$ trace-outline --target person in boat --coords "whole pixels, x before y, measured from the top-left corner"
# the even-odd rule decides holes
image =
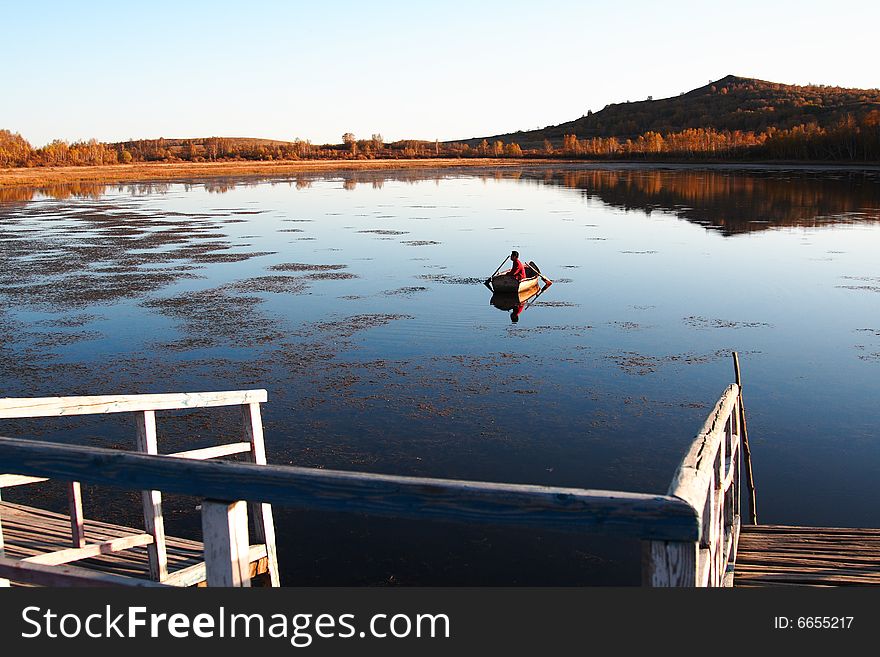
[[[512,265],[511,269],[507,275],[512,276],[517,281],[523,281],[526,277],[525,265],[519,260],[519,252],[514,250],[512,252],[510,257]]]

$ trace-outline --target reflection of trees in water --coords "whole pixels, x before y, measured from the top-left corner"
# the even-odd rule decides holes
[[[172,183],[164,182],[110,183],[86,182],[88,181],[50,185],[38,188],[28,187],[20,187],[0,188],[0,203],[7,203],[26,202],[42,198],[51,198],[57,200],[66,200],[72,198],[99,200],[105,195],[114,191],[121,194],[127,194],[133,196],[144,196],[152,194],[166,194],[169,190]]]
[[[210,193],[222,194],[240,187],[251,187],[262,184],[285,185],[299,189],[310,188],[315,181],[341,181],[344,190],[354,190],[361,184],[380,189],[388,181],[412,184],[465,177],[491,181],[525,181],[577,190],[586,196],[618,208],[670,211],[687,220],[730,235],[783,226],[807,227],[854,221],[880,221],[880,173],[869,171],[728,170],[681,168],[652,169],[637,167],[586,168],[576,165],[558,167],[409,169],[374,171],[303,172],[291,177],[214,178],[207,180],[183,182],[186,190],[203,189]],[[139,195],[168,193],[172,182],[116,183],[112,184],[81,182],[39,188],[18,188],[0,189],[0,203],[25,202],[42,197],[64,200],[70,198],[98,199],[110,191]]]
[[[702,170],[590,169],[545,172],[541,178],[544,183],[579,190],[587,197],[594,197],[609,205],[625,209],[668,210],[687,220],[730,235],[783,226],[813,227],[834,223],[861,221],[880,221],[880,177],[877,173],[845,171],[821,172]]]

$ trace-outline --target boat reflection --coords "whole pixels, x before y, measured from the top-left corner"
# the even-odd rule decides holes
[[[511,322],[516,323],[519,321],[519,316],[534,303],[537,298],[550,286],[545,284],[542,288],[537,286],[518,292],[495,292],[490,299],[490,304],[500,310],[510,313]]]

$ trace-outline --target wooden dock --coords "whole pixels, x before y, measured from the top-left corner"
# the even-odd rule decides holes
[[[69,516],[29,506],[0,503],[0,570],[12,574],[13,578],[0,574],[0,587],[12,582],[51,585],[135,585],[196,586],[207,583],[249,586],[255,576],[265,574],[270,586],[279,586],[279,580],[272,510],[270,504],[238,502],[216,504],[214,500],[203,501],[203,532],[206,544],[165,535],[161,491],[151,487],[142,488],[144,528],[137,529],[84,518],[80,480],[68,477]],[[156,411],[231,406],[239,406],[242,420],[238,441],[163,455],[176,463],[221,459],[241,453],[255,465],[266,465],[260,404],[267,400],[266,390],[189,393],[0,399],[0,418],[45,417],[115,413],[133,414],[135,454],[160,455]],[[46,477],[0,473],[0,489],[40,484]],[[249,541],[248,514],[252,517],[256,544]],[[210,560],[219,563],[213,570],[208,564]]]
[[[880,585],[880,529],[810,527],[771,525],[742,525],[740,534],[735,566],[734,587],[797,586],[826,587]]]
[[[139,529],[86,519],[83,524],[86,545],[93,546],[94,556],[85,559],[71,545],[69,516],[24,505],[5,502],[0,504],[0,519],[5,541],[5,556],[32,564],[52,566],[72,562],[72,557],[76,557],[76,565],[91,570],[150,581],[150,564],[147,546],[152,543],[151,537]],[[168,574],[162,583],[171,586],[206,586],[206,572],[203,555],[205,546],[199,541],[165,536]],[[251,579],[268,573],[268,562],[265,545],[250,545],[248,561]]]
[[[649,587],[812,586],[880,585],[880,530],[757,525],[745,413],[741,393],[738,360],[734,354],[736,382],[727,387],[687,450],[665,495],[659,494],[415,477],[266,464],[260,405],[268,399],[265,390],[58,398],[0,399],[0,418],[123,413],[134,414],[135,451],[107,449],[0,437],[0,490],[55,479],[68,482],[69,516],[21,505],[0,503],[0,587],[15,583],[57,586],[191,586],[205,582],[212,586],[250,586],[252,577],[263,572],[270,586],[279,586],[272,504],[314,511],[365,513],[387,517],[500,525],[530,530],[561,530],[637,538],[643,543],[642,583]],[[238,405],[243,423],[234,442],[169,454],[159,453],[156,411]],[[144,528],[136,529],[83,518],[81,483],[143,491]],[[165,536],[161,504],[164,492],[201,498],[202,542]],[[742,522],[743,492],[749,501],[749,523]],[[247,462],[221,460],[236,453],[247,457]],[[250,541],[250,516],[255,541]]]

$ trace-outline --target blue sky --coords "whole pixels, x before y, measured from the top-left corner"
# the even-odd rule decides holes
[[[496,2],[396,2],[167,1],[135,2],[61,2],[0,0],[0,63],[3,73],[0,126],[20,133],[38,147],[54,138],[114,140],[153,137],[244,136],[338,142],[348,130],[363,138],[377,131],[387,138],[455,139],[538,127],[570,120],[614,102],[672,96],[730,73],[788,83],[880,87],[876,50],[880,3],[866,0],[729,2],[664,1]]]

